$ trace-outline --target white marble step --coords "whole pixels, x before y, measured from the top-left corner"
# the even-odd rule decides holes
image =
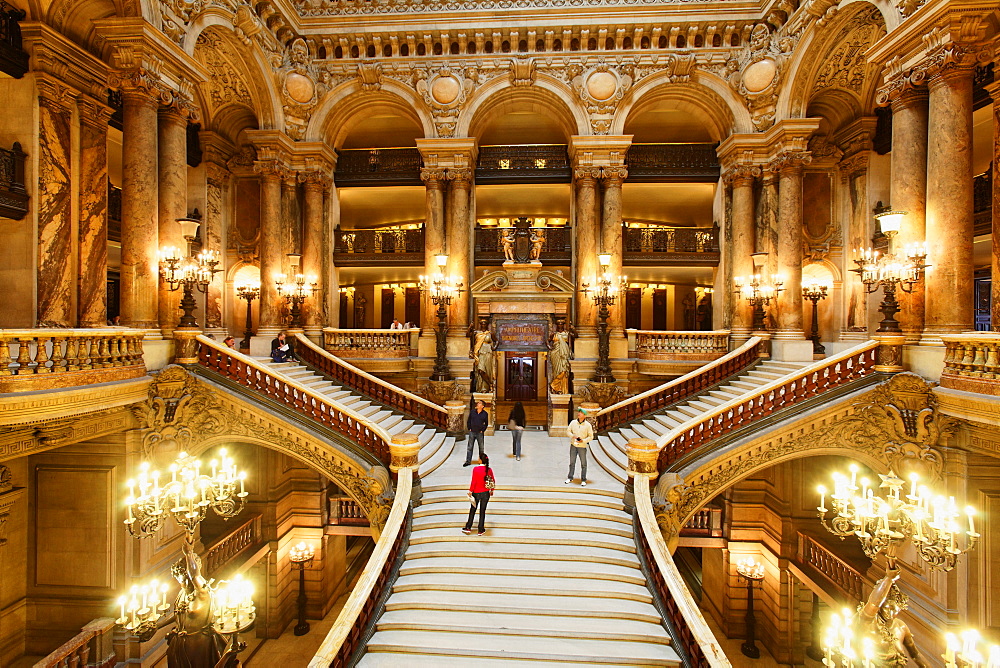
[[[628,481],[625,472],[627,465],[627,457],[611,441],[606,435],[600,435],[596,443],[591,444],[590,450],[593,461],[616,480],[623,485]]]
[[[494,523],[488,511],[486,517],[486,535],[476,539],[504,545],[510,544],[527,545],[565,545],[571,540],[574,546],[588,546],[600,549],[634,553],[636,548],[633,538],[606,534],[593,533],[585,536],[573,535],[571,539],[568,532],[553,528],[549,529],[509,529],[500,524]],[[410,545],[455,543],[455,541],[467,537],[461,533],[459,523],[447,528],[427,529],[411,534]],[[496,549],[506,549],[501,546]]]
[[[428,557],[454,557],[470,559],[477,559],[484,557],[537,560],[578,561],[594,564],[606,563],[629,567],[637,564],[637,558],[634,553],[621,550],[567,542],[555,543],[526,543],[518,545],[515,541],[509,541],[502,546],[488,536],[463,535],[456,529],[455,540],[440,540],[411,544],[406,554],[406,561]]]
[[[408,654],[404,655],[385,652],[364,654],[356,666],[360,668],[469,668],[469,658],[460,656],[452,656]],[[548,661],[536,659],[531,661],[532,668],[590,668],[592,664],[586,663],[563,661]],[[476,656],[475,663],[476,668],[510,668],[511,662],[506,658],[495,659]]]
[[[621,514],[622,502],[618,500],[613,507],[579,506],[562,504],[558,505],[542,501],[509,503],[503,501],[503,495],[493,497],[488,506],[488,515],[509,516],[533,522],[538,518],[551,517],[557,521],[570,518],[593,519],[614,522],[629,526],[631,522],[629,516]],[[468,498],[464,495],[445,502],[424,503],[414,510],[414,518],[437,518],[430,521],[439,521],[444,517],[462,516],[468,512],[469,503]]]
[[[631,539],[633,535],[631,526],[621,522],[590,517],[572,517],[524,516],[500,514],[490,518],[493,527],[515,530],[538,530],[549,529],[567,532],[578,532],[608,534],[624,537]],[[450,529],[465,521],[468,508],[449,513],[436,515],[426,515],[413,518],[413,533],[427,529]]]
[[[616,599],[652,603],[651,596],[646,586],[612,580],[594,580],[578,577],[539,577],[525,578],[518,575],[474,573],[418,573],[398,577],[393,586],[393,592],[433,590],[439,592],[481,592],[486,595],[499,594],[520,594],[544,597],[553,592],[569,592],[582,593],[588,597],[607,599]]]
[[[471,563],[468,560],[450,556],[440,556],[406,560],[400,570],[400,575],[422,573],[482,573],[515,575],[526,578],[539,576],[548,578],[557,577],[586,577],[597,580],[608,579],[640,585],[645,585],[645,578],[638,566],[623,566],[605,563],[573,562],[556,559],[533,560],[525,559],[497,558],[490,556],[480,558]]]

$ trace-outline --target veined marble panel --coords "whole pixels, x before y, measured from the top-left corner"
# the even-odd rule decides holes
[[[79,226],[78,309],[79,327],[99,327],[106,325],[107,224],[108,218],[107,153],[107,126],[97,127],[88,123],[82,123],[80,138],[80,203]]]
[[[70,114],[62,107],[41,97],[39,107],[39,136],[38,225],[37,324],[42,327],[73,327],[72,296],[72,238],[70,160]]]

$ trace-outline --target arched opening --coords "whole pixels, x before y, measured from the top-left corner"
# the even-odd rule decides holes
[[[492,41],[490,40],[489,40],[485,42],[484,48],[484,52],[488,54],[492,54],[494,51],[494,46]]]
[[[593,37],[588,40],[587,45],[587,49],[588,51],[592,51],[597,50],[597,42],[596,38],[593,38]]]
[[[570,50],[573,51],[579,51],[580,49],[580,42],[578,38],[573,38],[570,43]]]
[[[554,40],[552,50],[556,52],[561,52],[563,47],[563,45],[562,40],[558,38]]]
[[[433,46],[433,54],[436,55],[442,55],[443,50],[442,49],[442,44],[439,42],[435,42]]]
[[[360,50],[358,46],[356,45],[352,45],[350,51],[350,53],[351,57],[356,59],[360,57]]]
[[[477,51],[477,47],[475,42],[471,41],[467,43],[466,51],[468,55],[475,55]]]
[[[334,52],[334,58],[337,59],[342,59],[343,57],[343,50],[342,46],[337,46],[335,47]]]
[[[633,42],[632,38],[627,36],[628,37],[625,37],[622,44],[622,48],[625,49],[632,49],[633,47]]]
[[[459,42],[452,42],[450,46],[450,54],[455,55],[459,55],[460,53],[460,47],[458,43]]]
[[[535,51],[538,52],[543,52],[545,49],[545,43],[543,39],[537,39],[535,45]]]
[[[605,41],[605,47],[604,45],[605,50],[615,50],[615,42],[613,37],[607,37]]]
[[[658,41],[658,48],[663,49],[667,48],[668,44],[668,39],[666,35],[661,35]]]
[[[376,55],[376,48],[374,44],[367,45],[366,53],[367,58],[374,58]]]
[[[501,44],[501,52],[504,53],[510,53],[511,49],[510,41],[508,40],[504,40]]]
[[[527,41],[522,39],[518,43],[518,53],[526,53],[528,49],[528,45]]]
[[[730,46],[736,47],[740,45],[740,38],[739,34],[734,32],[731,36],[730,41]]]
[[[679,48],[685,48],[686,46],[686,39],[684,35],[679,35],[677,36],[676,47]]]
[[[408,44],[405,43],[400,45],[400,51],[399,49],[400,56],[406,57],[410,55],[410,48]]]

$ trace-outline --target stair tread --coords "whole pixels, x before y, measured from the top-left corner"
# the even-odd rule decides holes
[[[639,566],[623,566],[605,563],[597,564],[590,564],[586,562],[573,562],[557,559],[535,560],[527,559],[483,557],[470,564],[466,559],[455,557],[443,556],[406,560],[400,570],[400,574],[438,570],[443,572],[494,573],[519,573],[523,577],[532,577],[539,575],[554,577],[562,577],[571,574],[585,575],[597,579],[610,578],[635,582],[639,584],[646,582]]]
[[[431,590],[395,591],[387,602],[386,610],[400,610],[420,608],[439,610],[461,609],[465,606],[473,606],[486,612],[500,612],[520,614],[552,614],[562,616],[634,619],[658,622],[660,618],[652,604],[626,599],[611,599],[588,596],[585,592],[578,595],[551,594],[544,596],[498,593],[485,597],[480,593],[465,591],[439,592]]]
[[[629,600],[652,602],[651,596],[646,586],[612,580],[595,580],[583,577],[538,577],[526,578],[516,575],[497,574],[439,573],[417,573],[399,576],[393,586],[393,592],[424,590],[428,589],[440,592],[462,591],[514,594],[528,594],[546,596],[552,592],[586,592],[587,596],[598,598],[621,598]]]
[[[611,563],[627,566],[639,563],[634,552],[587,545],[560,543],[541,543],[516,545],[505,545],[502,552],[498,554],[498,544],[483,537],[474,536],[465,536],[456,531],[454,540],[440,540],[432,542],[411,544],[406,554],[407,560],[414,558],[418,559],[424,556],[461,556],[478,558],[484,556],[491,556],[514,559],[552,559],[562,561],[586,561],[590,563]]]

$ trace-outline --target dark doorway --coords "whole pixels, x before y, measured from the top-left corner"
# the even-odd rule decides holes
[[[391,288],[383,288],[381,292],[381,322],[380,327],[383,329],[389,329],[392,324],[394,317],[394,290]]]
[[[339,328],[349,328],[350,326],[348,315],[348,309],[349,295],[344,292],[340,292],[339,313]]]
[[[667,293],[666,289],[656,289],[653,291],[652,308],[652,329],[662,331],[667,329]]]
[[[537,397],[536,379],[537,361],[537,353],[521,353],[507,352],[505,356],[506,362],[505,389],[504,396],[506,401],[535,401]]]
[[[419,288],[415,287],[407,287],[405,290],[405,322],[409,322],[412,327],[421,327],[420,317],[421,313],[420,294]]]
[[[120,317],[120,272],[115,270],[110,270],[107,272],[106,287],[106,314],[107,324],[114,324],[116,318]]]
[[[642,288],[628,288],[626,294],[626,328],[631,329],[641,329],[641,314]]]

